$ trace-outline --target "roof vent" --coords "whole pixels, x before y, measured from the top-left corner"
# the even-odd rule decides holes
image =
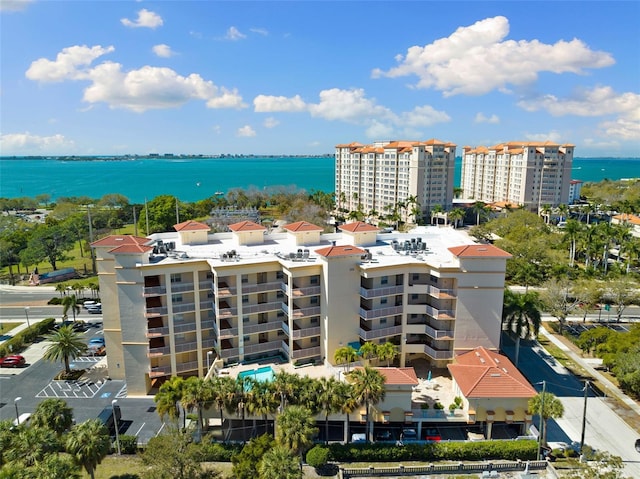
[[[501,377],[501,374],[497,373],[493,373],[489,376],[494,377]]]
[[[483,365],[485,362],[484,358],[480,358],[480,361]]]

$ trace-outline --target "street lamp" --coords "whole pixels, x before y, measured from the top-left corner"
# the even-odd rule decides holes
[[[30,308],[27,306],[25,307],[24,307],[28,328],[30,328],[30,324],[28,312]]]
[[[210,367],[210,358],[213,352],[214,351],[208,351],[206,356],[207,364],[207,374],[209,373]]]
[[[23,398],[19,397],[16,397],[14,400],[15,409],[16,415],[16,422],[18,426],[19,424],[19,419],[18,402]]]
[[[117,403],[117,399],[115,399],[111,401],[112,407],[112,411],[114,422],[117,450],[117,454],[120,455],[121,453],[119,438],[119,427],[116,414],[115,412],[115,408]]]

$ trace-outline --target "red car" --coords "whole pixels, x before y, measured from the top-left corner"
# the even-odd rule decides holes
[[[23,366],[26,362],[24,357],[20,355],[13,355],[0,358],[0,367],[14,367],[12,368]]]

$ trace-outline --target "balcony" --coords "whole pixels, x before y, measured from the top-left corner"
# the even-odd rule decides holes
[[[172,306],[173,313],[195,312],[196,308],[196,304],[192,302],[193,303],[173,303]]]
[[[359,331],[359,336],[366,341],[386,337],[402,334],[402,326],[401,325],[397,326],[370,330],[366,330],[361,327]]]
[[[152,338],[166,336],[169,334],[169,328],[167,327],[151,327],[147,329],[146,337],[148,338]]]
[[[220,329],[219,334],[220,339],[229,339],[233,338],[238,337],[238,328],[227,328],[223,329]]]
[[[165,346],[161,347],[149,347],[147,355],[147,357],[157,357],[170,354],[170,347],[168,346]]]
[[[147,308],[145,312],[145,316],[146,318],[150,318],[162,316],[166,316],[168,312],[167,307],[150,307],[152,308]]]
[[[401,294],[404,292],[404,285],[398,285],[396,286],[390,286],[386,287],[374,288],[370,289],[362,287],[360,289],[360,294],[363,298],[386,297],[394,295]]]
[[[294,349],[292,357],[294,359],[299,359],[317,356],[321,355],[321,348],[318,346],[314,347],[304,348]]]
[[[290,337],[294,339],[300,339],[310,337],[319,336],[322,329],[318,326],[319,327],[296,328],[295,325],[293,331]]]
[[[265,332],[270,331],[276,331],[282,329],[282,321],[278,320],[276,321],[272,321],[264,323],[256,324],[243,325],[243,334],[253,334]]]
[[[149,377],[152,378],[156,378],[171,375],[171,366],[158,366],[154,367],[151,367],[149,371]]]
[[[455,292],[451,289],[440,289],[434,286],[428,285],[427,288],[427,293],[431,296],[440,299],[456,299]]]
[[[408,334],[426,334],[430,337],[435,339],[448,340],[452,340],[454,333],[452,330],[442,330],[434,328],[424,323],[410,323],[406,325],[404,332]]]
[[[453,359],[454,356],[453,351],[447,350],[436,350],[427,345],[424,345],[424,352],[429,356],[434,359],[441,360],[448,360]]]
[[[213,301],[209,300],[205,301],[201,301],[199,306],[200,308],[200,310],[209,310],[213,309],[214,305]]]
[[[166,294],[166,287],[164,286],[156,286],[154,287],[145,287],[144,289],[143,296],[146,297],[161,296]]]
[[[248,314],[252,314],[273,311],[280,311],[282,308],[282,303],[279,301],[275,302],[260,303],[249,305],[243,305],[242,309],[243,315]]]
[[[276,340],[257,344],[247,345],[244,346],[244,354],[246,355],[262,353],[272,351],[276,351],[281,349],[281,345],[282,341],[280,340]]]
[[[194,283],[192,282],[188,283],[182,282],[178,283],[171,283],[171,292],[174,293],[190,291],[194,291]]]
[[[205,320],[201,322],[201,328],[202,330],[213,329],[215,328],[215,320],[211,319],[212,320]]]
[[[455,312],[452,310],[439,310],[430,306],[426,306],[426,313],[432,317],[438,319],[448,319],[452,320],[455,319]]]
[[[373,319],[377,318],[393,316],[402,314],[403,310],[403,306],[392,306],[394,307],[389,307],[367,310],[369,309],[359,308],[360,316],[364,319]]]
[[[308,296],[316,296],[321,294],[321,286],[312,286],[298,287],[294,285],[291,291],[291,296],[295,298],[303,297]],[[283,286],[287,286],[283,284]]]
[[[209,290],[213,289],[213,280],[211,279],[203,281],[201,281],[199,283],[199,289],[202,290]]]
[[[232,348],[222,349],[222,348],[217,352],[219,353],[221,358],[224,359],[235,358],[239,357],[239,348]]]
[[[237,316],[237,308],[227,307],[221,307],[218,312],[218,317],[221,318],[231,318],[235,316]]]
[[[197,370],[199,367],[198,361],[189,361],[191,362],[177,363],[176,368],[178,373],[189,371]]]
[[[270,282],[254,284],[242,284],[242,294],[258,293],[262,292],[273,291],[277,291],[281,290],[281,281],[273,281],[275,282]]]
[[[291,311],[286,303],[281,303],[281,307],[284,312],[291,317],[295,319],[298,319],[303,317],[320,315],[321,310],[319,306],[315,306],[303,308],[298,308],[294,307]]]
[[[226,283],[219,283],[217,290],[217,296],[221,298],[235,296],[237,293],[237,288],[228,286]]]

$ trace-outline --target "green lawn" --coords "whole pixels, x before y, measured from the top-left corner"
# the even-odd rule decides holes
[[[0,322],[0,335],[3,335],[10,331],[14,328],[23,323],[19,322],[15,322],[5,323]]]

